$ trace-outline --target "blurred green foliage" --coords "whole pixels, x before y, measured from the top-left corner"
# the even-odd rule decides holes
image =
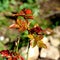
[[[45,28],[52,27],[53,26],[54,27],[54,26],[57,26],[59,24],[59,22],[56,22],[56,24],[54,25],[50,23],[51,22],[45,19],[41,19],[41,17],[40,16],[38,17],[38,14],[40,10],[39,10],[39,6],[37,4],[36,0],[0,0],[0,11],[3,14],[2,16],[0,16],[0,31],[2,31],[2,29],[1,28],[5,28],[6,30],[5,34],[11,40],[10,42],[13,40],[15,40],[17,38],[18,34],[17,31],[15,31],[13,32],[13,31],[11,31],[8,29],[8,27],[11,24],[10,19],[7,18],[7,17],[4,16],[4,12],[8,13],[7,12],[11,12],[12,13],[12,12],[20,12],[20,10],[22,10],[23,8],[28,8],[31,9],[33,11],[33,15],[34,15],[34,20],[30,20],[31,21],[30,28],[31,28],[37,23],[41,26],[42,29],[45,29]],[[28,31],[26,31],[22,33],[22,32],[20,36],[21,36],[21,41],[19,42],[19,48],[21,48],[22,46],[26,46],[28,43],[29,39],[26,37],[28,35]],[[9,48],[8,49],[11,49],[11,51],[15,45],[11,43],[8,44],[8,46]],[[3,50],[4,49],[4,44],[0,43],[0,50]],[[18,17],[18,18],[21,18],[21,17]],[[5,28],[5,27],[7,27]],[[3,47],[1,48],[1,47]],[[1,14],[0,14],[1,15]],[[7,14],[8,15],[8,14]],[[7,29],[6,28],[7,28]],[[3,31],[4,32],[4,31]],[[5,42],[5,41],[4,41]],[[2,59],[1,60],[2,60]]]
[[[0,27],[5,26],[9,26],[10,23],[9,22],[7,19],[4,19],[0,20]],[[5,21],[4,22],[4,20],[5,20]],[[8,22],[8,23],[7,24],[7,22]]]
[[[0,51],[5,49],[4,45],[1,41],[0,44]],[[1,49],[1,47],[2,47],[2,48]]]
[[[6,10],[9,11],[9,10],[13,10],[13,8],[9,5],[12,4],[16,4],[15,0],[0,0],[0,12],[2,12]]]

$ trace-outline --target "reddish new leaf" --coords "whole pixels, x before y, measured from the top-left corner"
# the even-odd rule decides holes
[[[42,29],[38,26],[35,27],[29,30],[30,34],[31,33],[37,32],[35,33],[40,34],[42,31]]]
[[[19,31],[24,31],[28,28],[27,23],[26,21],[21,20],[17,19],[16,23],[9,26],[9,28],[18,28]]]
[[[43,33],[48,35],[53,34],[53,30],[49,28],[48,28],[44,30],[43,29]]]
[[[23,12],[24,10],[25,14],[32,14],[32,11],[29,9],[24,9]]]
[[[33,19],[32,12],[30,9],[22,9],[19,13],[11,15],[14,16],[21,16],[25,18],[26,19]]]
[[[19,28],[19,25],[17,24],[13,24],[8,27],[10,28]]]

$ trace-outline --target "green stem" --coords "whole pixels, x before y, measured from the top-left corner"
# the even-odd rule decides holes
[[[30,43],[28,41],[28,45],[27,56],[27,60],[28,60],[29,51]]]
[[[17,52],[20,50],[18,49],[20,38],[17,38],[16,47],[16,52]]]

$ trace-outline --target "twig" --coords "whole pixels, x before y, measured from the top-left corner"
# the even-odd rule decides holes
[[[44,18],[48,18],[54,15],[57,15],[58,14],[59,16],[60,12],[60,11],[56,11],[56,12],[51,13],[44,16],[42,17]]]

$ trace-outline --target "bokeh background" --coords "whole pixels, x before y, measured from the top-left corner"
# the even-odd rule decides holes
[[[15,22],[13,21],[17,18],[15,17],[10,16],[14,13],[20,12],[23,8],[28,8],[32,10],[33,11],[34,19],[35,20],[33,20],[31,25],[33,26],[36,22],[39,24],[42,29],[51,28],[53,29],[51,30],[53,30],[55,34],[52,35],[47,37],[44,37],[44,41],[45,41],[49,48],[50,49],[42,49],[44,48],[41,49],[40,58],[38,59],[45,60],[50,60],[48,59],[53,60],[59,60],[60,59],[59,55],[60,57],[59,52],[60,54],[60,0],[0,0],[0,51],[9,48],[7,49],[13,50],[15,40],[16,40],[19,34],[20,33],[16,30],[11,29],[7,28],[13,23]],[[23,55],[26,59],[25,55],[26,57],[26,50],[25,49],[27,48],[27,44],[28,42],[26,36],[28,33],[27,31],[22,35],[23,39],[22,41],[21,41],[19,46],[20,50],[21,55]],[[1,56],[0,60],[3,60]],[[36,56],[33,56],[33,60],[35,57]],[[23,52],[22,54],[21,52],[22,50]]]

